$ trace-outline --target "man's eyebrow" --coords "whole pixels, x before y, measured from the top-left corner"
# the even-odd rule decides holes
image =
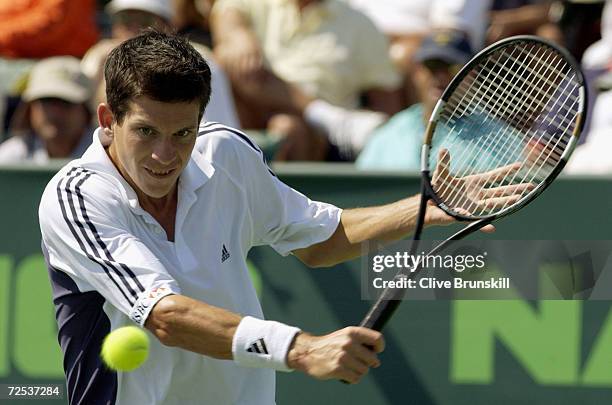
[[[145,120],[141,120],[139,119],[134,121],[131,124],[132,127],[148,127],[157,131],[159,130],[151,123]]]
[[[174,132],[177,133],[185,131],[194,131],[196,130],[198,126],[196,125],[193,125],[189,126],[182,128],[177,131]]]
[[[142,120],[138,119],[134,121],[133,121],[131,125],[133,127],[147,127],[152,129],[157,132],[160,132],[158,128],[156,127],[151,123],[145,120]],[[191,125],[182,128],[176,131],[174,131],[174,134],[185,131],[196,131],[198,127],[198,125]]]

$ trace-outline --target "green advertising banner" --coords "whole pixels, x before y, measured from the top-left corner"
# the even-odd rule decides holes
[[[278,373],[277,404],[408,404],[431,405],[548,404],[609,404],[612,393],[612,314],[609,301],[409,301],[404,303],[385,332],[386,349],[381,357],[383,365],[369,374],[359,385],[349,386],[333,381],[315,381],[299,373]],[[0,168],[0,218],[3,231],[0,235],[0,384],[40,384],[63,383],[62,359],[57,340],[57,329],[47,272],[39,249],[38,200],[55,168],[39,169]],[[357,260],[328,269],[307,269],[297,259],[280,257],[271,248],[258,248],[251,252],[250,263],[267,317],[298,326],[312,333],[326,333],[346,325],[357,324],[370,304],[360,299],[361,262]],[[495,235],[475,235],[476,238],[585,240],[608,239],[612,223],[612,178],[561,178],[539,199],[520,213],[499,222]],[[360,174],[345,166],[291,166],[275,167],[281,179],[313,198],[348,207],[387,203],[416,192],[420,183],[417,176]],[[427,230],[425,238],[440,239],[450,234],[451,228]],[[601,198],[596,206],[585,197],[596,193]],[[44,403],[66,404],[66,399]]]

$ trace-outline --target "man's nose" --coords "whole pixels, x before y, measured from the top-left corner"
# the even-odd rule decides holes
[[[162,137],[154,146],[152,154],[153,159],[163,164],[167,164],[172,163],[175,159],[177,150],[174,144],[170,138]]]

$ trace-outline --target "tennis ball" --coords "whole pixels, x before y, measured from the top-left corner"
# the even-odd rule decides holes
[[[262,287],[262,281],[259,269],[249,260],[247,260],[247,265],[250,278],[256,291],[257,296],[261,299]]]
[[[135,326],[125,326],[117,329],[108,334],[104,340],[101,351],[101,356],[106,365],[111,369],[121,371],[131,371],[139,367],[148,358],[149,344],[149,340],[147,334],[141,329]]]

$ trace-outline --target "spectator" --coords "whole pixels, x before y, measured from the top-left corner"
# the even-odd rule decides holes
[[[357,160],[356,164],[359,169],[388,170],[401,170],[418,171],[420,167],[420,153],[427,122],[437,101],[446,87],[458,71],[472,56],[472,50],[465,34],[455,31],[440,31],[432,34],[424,39],[415,56],[417,63],[415,67],[415,83],[419,102],[394,116],[384,125],[377,129]]]
[[[389,37],[395,43],[405,38],[417,37],[421,39],[434,30],[452,29],[465,32],[473,49],[479,49],[483,45],[486,28],[488,24],[488,13],[492,0],[415,0],[411,1],[397,0],[383,0],[375,2],[367,0],[345,0],[353,7],[361,11],[373,20],[376,26]]]
[[[607,1],[602,12],[600,32],[601,32],[601,39],[590,45],[584,52],[581,62],[583,71],[587,85],[588,105],[592,106],[603,103],[597,99],[598,92],[603,89],[610,89],[605,84],[601,85],[598,83],[612,65],[612,1]],[[590,108],[587,113],[584,130],[583,129],[584,136],[581,137],[581,143],[585,143],[590,136],[591,130],[591,126],[598,126],[593,120],[598,120],[601,118],[594,118],[594,111],[598,108]],[[610,117],[609,111],[605,113]]]
[[[166,0],[112,0],[106,7],[106,12],[110,15],[112,23],[111,32],[111,38],[103,39],[89,49],[83,58],[82,63],[83,72],[96,84],[95,104],[105,101],[105,90],[103,75],[103,67],[107,56],[113,48],[123,41],[137,35],[140,31],[149,27],[154,27],[163,31],[170,31],[171,27],[172,9]]]
[[[592,44],[601,38],[601,19],[605,1],[603,0],[565,0],[555,2],[559,10],[556,18],[552,12],[551,21],[557,26],[560,32],[561,39],[560,43],[567,48],[570,52],[577,60],[581,60],[586,49]],[[539,35],[546,36],[541,29],[538,32]]]
[[[515,35],[528,34],[535,35],[540,27],[546,25],[550,22],[551,8],[552,1],[548,0],[493,0],[491,9],[490,24],[487,34],[487,42],[492,43],[507,37]],[[556,15],[556,11],[554,8],[551,14]]]
[[[88,108],[91,91],[91,83],[81,71],[79,61],[72,57],[53,57],[41,61],[33,67],[25,92],[23,93],[22,116],[24,120],[17,128],[13,128],[12,137],[0,144],[0,163],[14,163],[27,161],[39,164],[45,163],[51,158],[79,158],[91,142],[90,132],[91,113]]]
[[[174,12],[173,24],[176,28],[177,34],[187,38],[192,43],[202,44],[211,50],[213,46],[212,37],[210,30],[209,21],[210,10],[214,0],[172,0]]]
[[[53,56],[70,55],[77,57],[82,57],[86,50],[94,44],[98,36],[95,20],[95,0],[45,0],[11,1],[0,1],[0,55],[12,58],[41,58]]]
[[[371,18],[378,28],[387,35],[391,43],[389,53],[393,62],[402,74],[404,81],[404,105],[408,106],[418,101],[415,95],[416,91],[413,79],[415,62],[413,56],[419,46],[422,39],[434,30],[458,30],[466,33],[473,50],[479,49],[483,46],[485,33],[488,23],[488,16],[491,0],[381,0],[377,1],[365,0],[344,0]]]
[[[612,2],[607,1],[604,6],[601,19],[601,39],[588,47],[583,55],[582,62],[584,69],[606,70],[612,62]]]
[[[611,3],[607,3],[602,24],[602,30],[603,38],[585,53],[585,58],[589,57],[588,65],[595,70],[600,70],[602,66],[608,65],[607,71],[600,75],[595,82],[598,92],[592,110],[591,121],[588,130],[583,136],[588,135],[586,143],[578,147],[567,166],[567,172],[577,174],[612,174],[612,163],[609,152],[612,147],[612,100],[612,44],[609,40],[610,30]]]
[[[106,11],[110,14],[112,22],[112,37],[101,41],[89,50],[83,59],[82,64],[83,71],[95,84],[95,105],[105,101],[105,85],[103,75],[103,69],[106,58],[110,51],[123,41],[135,36],[144,29],[153,28],[167,32],[174,31],[172,21],[176,14],[173,9],[170,0],[113,0],[106,6]],[[214,61],[212,51],[204,45],[193,43],[191,44],[205,57],[210,66],[212,74],[212,93],[211,100],[202,121],[216,121],[234,127],[239,127],[237,117],[229,83],[223,71]]]
[[[213,6],[211,23],[215,44],[215,54],[228,73],[234,89],[241,123],[246,128],[265,129],[279,136],[284,141],[276,157],[281,160],[319,160],[325,157],[332,159],[328,142],[335,144],[344,158],[350,158],[360,150],[372,130],[400,108],[398,88],[401,80],[387,56],[388,48],[386,39],[366,16],[337,0],[296,0],[280,2],[272,0],[217,0]],[[362,93],[366,94],[368,111],[357,111]]]
[[[610,89],[602,92],[597,97],[593,111],[593,119],[591,128],[588,134],[588,139],[586,143],[578,147],[569,161],[566,170],[567,173],[576,174],[612,174],[612,159],[610,159],[610,151],[612,147],[612,114],[609,113],[612,111],[612,77],[610,77]]]
[[[586,48],[600,38],[600,20],[605,0],[560,0],[556,1],[544,0],[495,0],[487,41],[491,43],[509,36],[523,34],[534,34],[546,38],[567,48],[576,59],[580,60]]]

